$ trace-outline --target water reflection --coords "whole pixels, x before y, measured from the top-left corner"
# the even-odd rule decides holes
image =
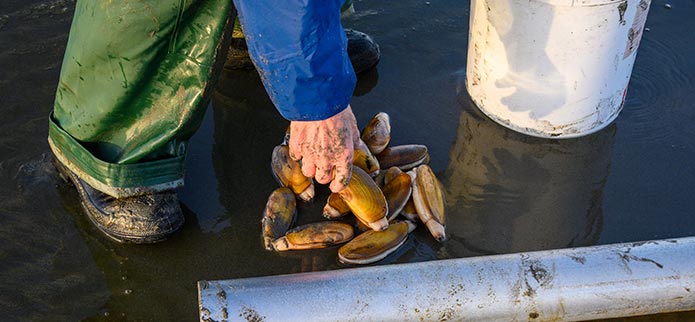
[[[362,96],[368,93],[377,85],[379,77],[378,70],[378,65],[372,69],[361,74],[357,75],[357,82],[354,90],[353,95],[357,97]]]
[[[463,92],[459,100],[463,108],[455,142],[449,154],[450,162],[441,179],[446,187],[449,212],[447,228],[450,239],[447,248],[453,257],[458,257],[571,247],[595,244],[601,231],[603,190],[608,174],[616,129],[613,125],[593,135],[570,140],[552,140],[535,138],[511,131],[498,125],[483,115],[474,105],[467,93]]]

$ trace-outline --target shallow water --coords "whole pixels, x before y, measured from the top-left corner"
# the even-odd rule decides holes
[[[381,2],[356,1],[357,14],[345,21],[345,25],[369,33],[380,43],[383,57],[378,69],[360,77],[352,104],[360,126],[379,110],[390,113],[393,122],[393,144],[419,143],[429,146],[432,166],[447,190],[449,242],[438,244],[420,227],[402,249],[379,264],[396,263],[695,235],[693,170],[695,115],[691,102],[695,100],[695,43],[687,41],[695,32],[695,1],[679,1],[667,10],[659,0],[653,3],[633,73],[624,110],[614,124],[595,135],[573,140],[545,140],[524,136],[502,128],[481,114],[462,90],[467,45],[468,3],[454,0]],[[225,71],[200,130],[192,139],[187,160],[186,186],[179,192],[188,223],[174,238],[153,246],[116,245],[99,234],[84,216],[75,191],[59,179],[51,165],[46,140],[48,120],[72,13],[73,1],[26,1],[4,0],[0,8],[0,90],[5,118],[0,133],[0,271],[0,321],[144,320],[148,321],[197,320],[196,280],[226,279],[341,268],[334,250],[281,254],[264,252],[260,239],[260,215],[268,195],[276,186],[268,165],[272,149],[281,139],[287,124],[274,109],[254,71]],[[300,205],[299,224],[317,221],[328,190],[322,186],[315,205]],[[646,317],[639,320],[695,320],[693,313]]]

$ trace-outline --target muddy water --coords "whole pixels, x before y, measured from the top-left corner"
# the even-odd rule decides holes
[[[636,62],[624,110],[614,124],[593,136],[565,141],[535,139],[511,132],[486,119],[473,105],[462,89],[467,43],[468,3],[454,0],[381,2],[356,1],[357,13],[344,24],[372,34],[381,46],[383,58],[377,70],[360,77],[352,106],[361,125],[378,111],[387,111],[392,117],[394,144],[420,143],[429,146],[433,168],[447,189],[450,241],[439,245],[421,227],[400,251],[384,260],[383,264],[695,235],[695,219],[692,215],[695,174],[691,160],[695,157],[695,111],[691,105],[695,98],[695,43],[687,41],[695,32],[695,1],[679,1],[669,9],[655,0]],[[0,138],[0,321],[188,321],[197,319],[196,280],[224,279],[342,268],[332,250],[278,255],[263,251],[260,239],[260,215],[268,194],[276,187],[268,166],[271,150],[280,140],[288,123],[275,112],[254,71],[225,71],[200,130],[192,140],[187,161],[186,187],[179,191],[187,223],[174,238],[153,246],[117,245],[102,237],[83,215],[75,192],[55,175],[46,141],[47,123],[74,5],[73,1],[29,1],[3,0],[0,6],[0,95],[4,117]],[[300,205],[299,224],[320,220],[321,201],[316,205]],[[634,321],[695,321],[693,313],[643,317]],[[317,200],[326,200],[327,188],[319,188]]]

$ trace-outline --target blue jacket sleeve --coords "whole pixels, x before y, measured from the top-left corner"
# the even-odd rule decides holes
[[[322,120],[335,115],[346,108],[354,90],[356,78],[347,53],[347,40],[340,22],[340,0],[234,0],[247,43],[250,55],[256,66],[268,94],[283,117],[291,121]]]

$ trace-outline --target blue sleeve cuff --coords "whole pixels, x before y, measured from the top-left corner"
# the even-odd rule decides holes
[[[348,106],[357,79],[347,54],[347,40],[340,22],[340,0],[284,0],[280,1],[260,0],[234,0],[236,5],[251,57],[255,64],[265,87],[271,99],[282,116],[291,121],[322,120],[337,114]]]

